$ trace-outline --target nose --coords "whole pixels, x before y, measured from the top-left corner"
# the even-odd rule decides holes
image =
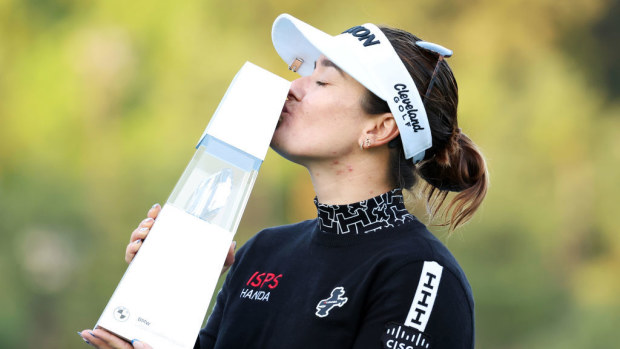
[[[305,82],[307,79],[307,77],[302,77],[295,79],[291,84],[288,95],[288,99],[291,100],[293,99],[297,101],[300,101],[303,97],[305,89]]]

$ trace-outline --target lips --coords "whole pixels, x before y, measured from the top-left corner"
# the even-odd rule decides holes
[[[276,128],[280,125],[284,118],[284,114],[287,113],[288,115],[288,109],[286,105],[287,104],[285,104],[282,109],[278,122],[276,126]]]

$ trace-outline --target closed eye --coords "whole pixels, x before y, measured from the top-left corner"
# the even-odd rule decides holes
[[[317,80],[316,83],[318,86],[323,86],[327,85],[327,83],[320,81]]]

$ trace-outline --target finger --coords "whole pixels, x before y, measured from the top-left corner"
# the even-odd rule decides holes
[[[155,220],[161,210],[161,208],[160,204],[156,203],[157,204],[154,204],[148,212],[146,216]]]
[[[233,241],[230,246],[221,274],[225,273],[230,267],[234,262],[235,258],[236,241]]]
[[[97,348],[104,349],[111,349],[115,348],[111,345],[113,344],[108,343],[107,338],[99,337],[102,334],[96,335],[93,330],[88,329],[90,330],[85,330],[81,332],[81,335],[85,341],[87,343]]]
[[[157,216],[161,210],[161,206],[159,204],[155,204],[149,211],[147,215],[150,216],[145,219],[141,221],[137,228],[133,231],[130,237],[130,243],[126,246],[125,260],[128,264],[132,261],[140,247],[141,247],[142,241],[146,238],[150,231],[150,228],[154,225],[154,220]]]
[[[129,264],[133,259],[142,245],[142,241],[143,240],[139,239],[135,241],[128,244],[126,249],[125,260]]]
[[[85,336],[81,334],[84,333],[86,333],[92,330],[84,330],[82,331],[77,331],[78,334],[86,344],[92,345],[92,344],[88,339],[84,337]]]
[[[130,242],[132,242],[139,239],[145,239],[148,234],[150,230],[150,229],[154,223],[154,219],[149,217],[140,222],[140,223],[137,228],[133,231],[130,237]]]
[[[161,206],[157,203],[151,207],[147,214],[147,218],[141,221],[136,229],[132,233],[130,237],[130,242],[133,242],[139,239],[145,239],[154,223],[155,218],[156,218],[161,210]]]
[[[93,330],[88,329],[78,332],[83,339],[86,343],[97,348],[104,349],[127,349],[132,348],[127,342],[111,333],[107,331],[101,329],[97,329]]]
[[[149,233],[151,228],[146,226],[143,226],[136,228],[132,233],[130,237],[130,242],[133,242],[137,240],[142,240],[146,238]]]
[[[225,262],[224,266],[231,266],[234,262],[235,258],[236,242],[237,241],[233,241],[230,246]]]
[[[100,328],[97,328],[89,332],[89,335],[93,337],[93,340],[89,340],[95,346],[101,343],[100,345],[104,345],[100,348],[126,349],[131,349],[132,345],[126,341],[112,333],[104,329]]]
[[[152,349],[152,347],[147,343],[134,339],[132,342],[133,348],[140,349]]]

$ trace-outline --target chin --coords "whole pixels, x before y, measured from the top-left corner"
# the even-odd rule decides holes
[[[282,145],[281,141],[277,139],[275,135],[274,134],[274,138],[271,141],[270,146],[273,150],[281,156],[287,159],[289,159],[290,155],[285,149]]]
[[[299,164],[303,166],[304,164],[302,160],[303,157],[301,157],[292,153],[284,147],[283,147],[281,143],[276,140],[272,139],[270,146],[275,152],[285,159],[297,164]]]

